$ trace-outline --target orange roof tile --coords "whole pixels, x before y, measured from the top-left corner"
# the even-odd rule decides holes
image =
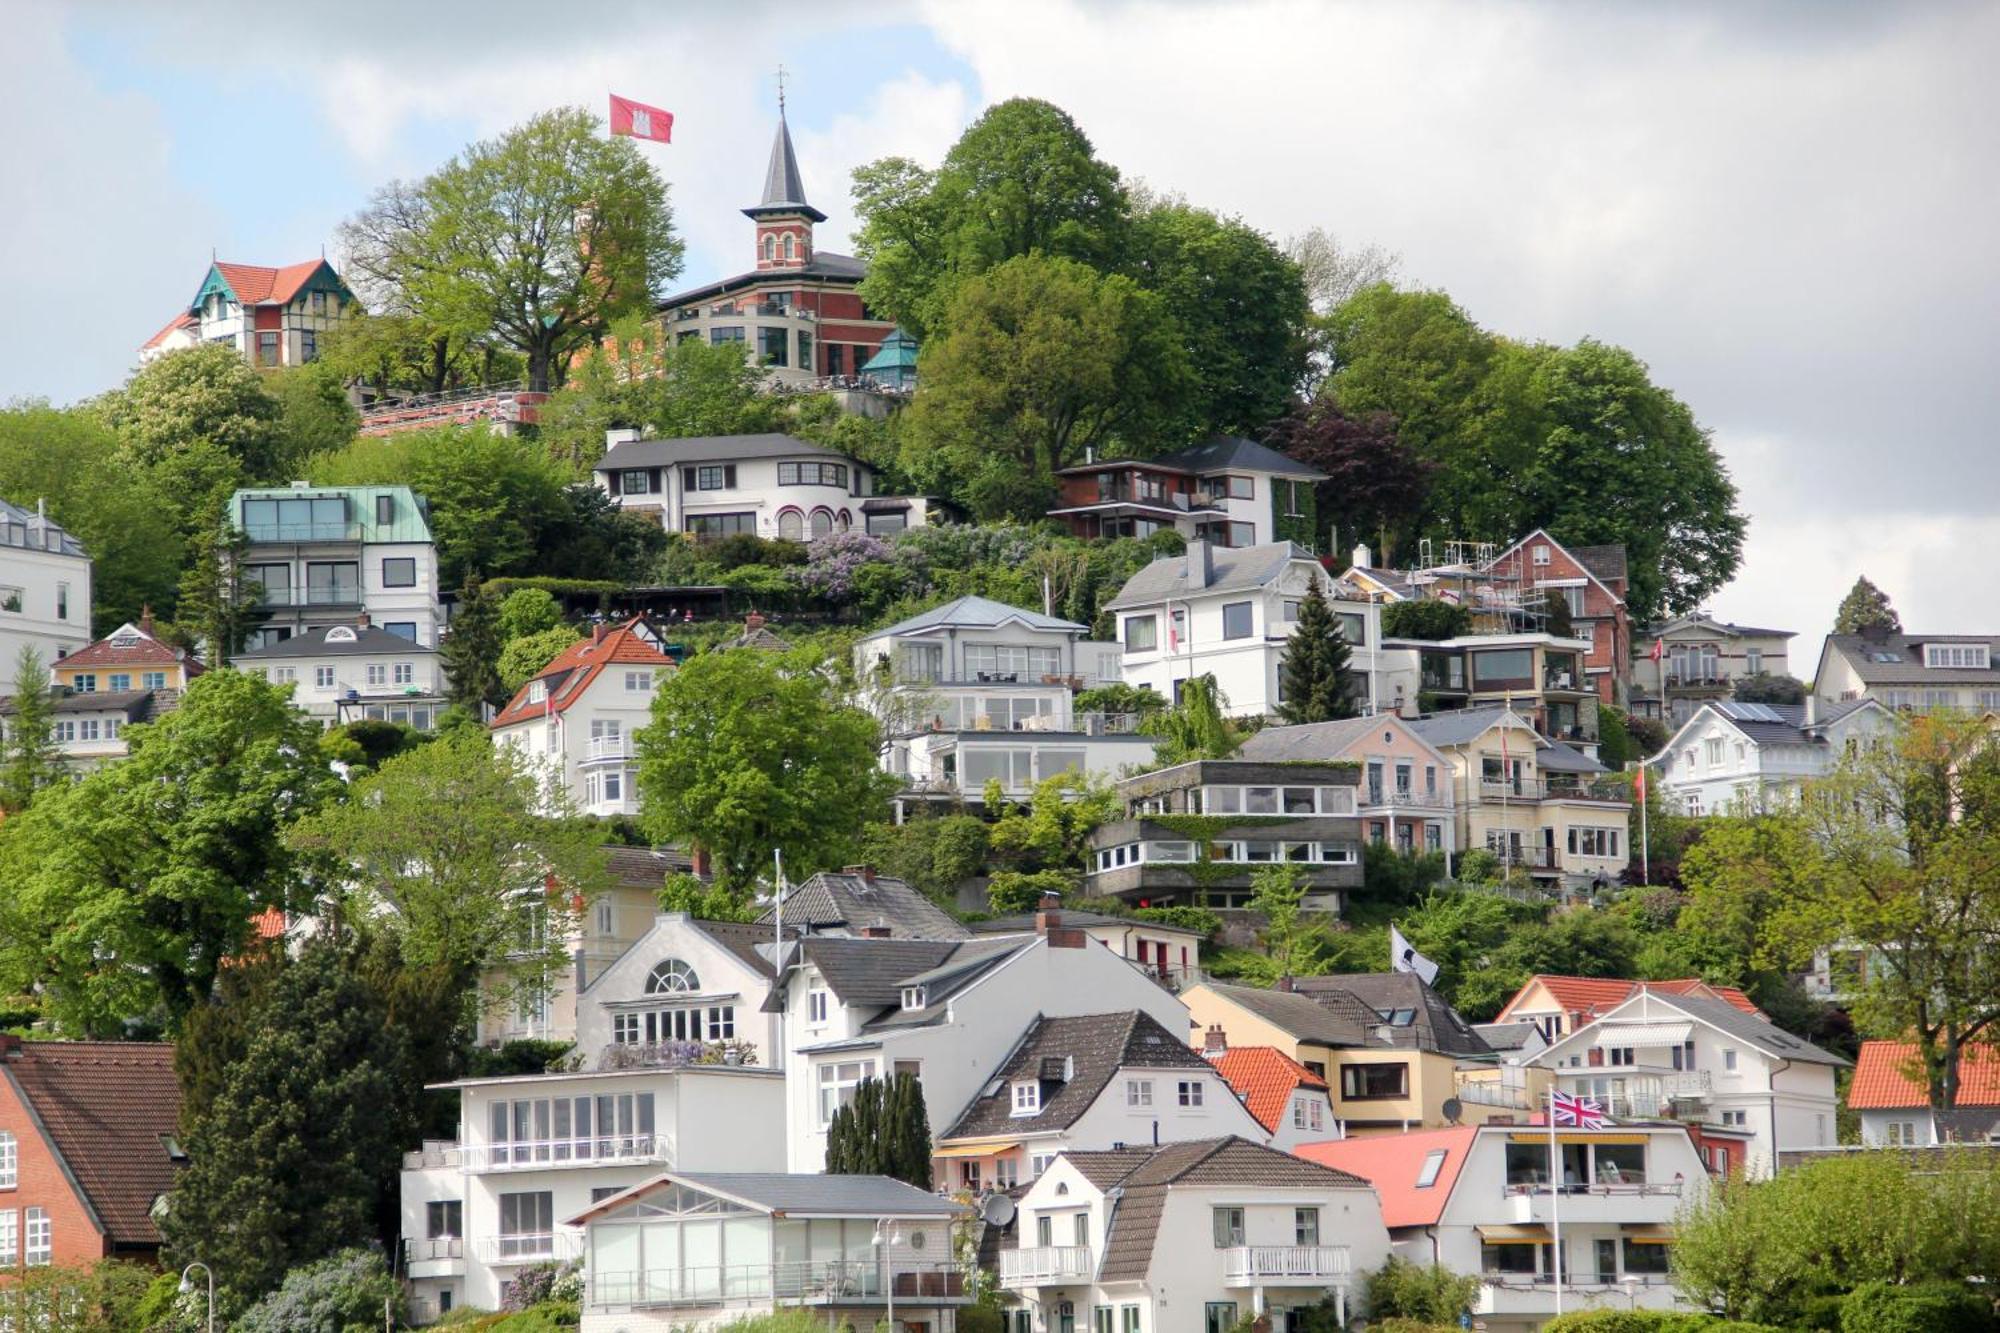
[[[1255,1046],[1230,1048],[1210,1061],[1243,1100],[1252,1115],[1268,1130],[1276,1130],[1286,1115],[1292,1093],[1299,1088],[1327,1089],[1326,1081],[1275,1048]]]
[[[1879,1040],[1862,1042],[1847,1100],[1850,1110],[1895,1109],[1927,1106],[1928,1099],[1916,1043]],[[2000,1106],[2000,1049],[1987,1044],[1969,1047],[1961,1057],[1955,1107]]]
[[[126,624],[107,636],[92,643],[51,665],[64,669],[91,667],[173,665],[183,665],[191,676],[204,670],[198,659],[160,641],[136,626]]]
[[[1565,1011],[1595,1017],[1626,1001],[1642,988],[1674,995],[1703,994],[1713,996],[1752,1016],[1764,1017],[1743,990],[1734,987],[1712,986],[1696,978],[1644,982],[1618,978],[1598,978],[1537,974],[1529,979],[1496,1017],[1495,1022],[1507,1021],[1522,998],[1535,983],[1540,983]]]
[[[1375,1186],[1381,1200],[1384,1224],[1390,1228],[1436,1225],[1477,1135],[1476,1126],[1458,1127],[1303,1144],[1294,1153],[1306,1160],[1363,1177]],[[1417,1184],[1430,1153],[1444,1152],[1434,1183],[1421,1189]]]
[[[284,304],[292,299],[299,289],[326,261],[321,258],[276,268],[217,261],[215,265],[243,306],[267,303]]]
[[[606,632],[602,638],[588,637],[566,649],[522,687],[490,724],[497,729],[566,712],[585,692],[604,669],[613,663],[673,668],[672,659],[632,630],[643,618],[637,617]],[[529,702],[535,682],[542,682],[546,692],[545,700]]]
[[[149,349],[161,344],[172,334],[178,330],[194,331],[198,324],[197,317],[191,312],[184,311],[176,316],[143,344],[141,349]]]

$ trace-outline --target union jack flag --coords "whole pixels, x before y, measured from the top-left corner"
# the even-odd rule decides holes
[[[1550,1091],[1550,1115],[1555,1126],[1571,1126],[1583,1129],[1597,1129],[1605,1127],[1611,1123],[1601,1104],[1593,1099],[1559,1091]]]

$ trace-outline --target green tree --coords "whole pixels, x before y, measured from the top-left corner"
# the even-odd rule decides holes
[[[851,1101],[837,1109],[829,1125],[825,1173],[844,1175],[888,1175],[924,1190],[931,1189],[931,1140],[921,1082],[903,1071],[888,1080],[866,1077],[855,1087]]]
[[[571,626],[559,625],[553,628],[509,640],[502,649],[497,665],[501,685],[509,696],[551,663],[558,656],[580,640],[581,636]]]
[[[1732,697],[1739,702],[1795,705],[1804,703],[1808,690],[1805,683],[1792,676],[1759,672],[1736,678],[1732,685]]]
[[[989,910],[996,915],[1015,915],[1036,910],[1046,894],[1053,893],[1065,898],[1072,896],[1076,890],[1078,875],[1073,871],[1058,869],[1043,869],[1030,872],[1007,870],[997,871],[990,877],[987,888]]]
[[[1392,1255],[1381,1268],[1368,1274],[1364,1302],[1371,1319],[1403,1318],[1446,1327],[1457,1327],[1460,1314],[1469,1311],[1481,1293],[1477,1276],[1458,1274],[1440,1265],[1421,1266]]]
[[[906,412],[901,431],[904,468],[924,485],[962,496],[981,517],[1040,517],[1053,493],[1053,473],[1081,459],[1089,447],[1105,453],[1115,442],[1146,452],[1187,435],[1189,378],[1181,333],[1160,299],[1126,276],[1104,276],[1081,262],[1037,254],[1017,257],[958,285],[942,333],[924,345],[919,372],[925,388]]]
[[[1384,607],[1381,616],[1383,638],[1415,639],[1435,642],[1457,637],[1471,630],[1471,613],[1462,605],[1437,599],[1395,601]]]
[[[321,361],[266,373],[265,389],[278,405],[279,462],[291,468],[318,454],[343,448],[355,437],[360,425],[360,414],[347,395],[345,383],[335,369]]]
[[[1357,716],[1353,677],[1349,667],[1350,649],[1328,603],[1322,579],[1316,572],[1305,595],[1301,600],[1298,618],[1284,651],[1279,667],[1283,698],[1277,709],[1280,719],[1291,724],[1314,723]]]
[[[853,191],[860,223],[855,252],[871,266],[862,290],[868,302],[922,340],[953,324],[947,313],[957,283],[1021,256],[1037,253],[1110,270],[1125,253],[1131,206],[1116,169],[1098,159],[1088,138],[1066,113],[1046,101],[1018,98],[995,104],[965,131],[934,173],[901,158],[883,159],[855,170]]]
[[[299,908],[312,870],[284,841],[285,828],[329,798],[339,784],[319,754],[320,728],[290,706],[287,690],[230,670],[196,677],[177,708],[158,721],[129,728],[130,758],[45,791],[25,813],[0,824],[0,917],[0,990],[45,992],[50,1010],[70,1031],[119,1032],[127,1019],[159,1014],[172,1025],[209,994],[224,962],[244,949],[255,913],[268,907]]]
[[[845,703],[837,683],[803,658],[740,651],[700,653],[665,678],[655,696],[652,722],[637,734],[643,820],[658,841],[693,843],[713,855],[719,880],[738,892],[756,881],[779,848],[794,878],[840,863],[867,822],[883,817],[893,780],[878,767],[876,724],[871,716]]]
[[[498,620],[498,598],[484,591],[477,573],[464,579],[455,613],[439,648],[447,678],[448,694],[452,704],[477,719],[483,719],[485,709],[502,707],[511,696],[498,675],[498,660],[503,647]]]
[[[759,432],[778,429],[779,402],[761,391],[765,373],[750,360],[746,344],[666,340],[657,327],[647,327],[593,351],[541,410],[541,439],[547,449],[581,475],[588,472],[604,454],[607,429],[637,428],[645,438],[669,439]]]
[[[761,919],[762,910],[753,898],[733,892],[725,886],[708,883],[691,874],[679,873],[666,877],[658,898],[660,910],[664,912],[681,912],[699,920],[751,923]]]
[[[1614,772],[1621,771],[1628,763],[1647,757],[1638,751],[1627,728],[1625,715],[1611,706],[1600,703],[1596,705],[1599,741],[1598,759]]]
[[[1221,714],[1222,699],[1212,674],[1187,678],[1182,684],[1180,702],[1147,718],[1147,732],[1161,738],[1156,751],[1157,763],[1163,767],[1198,759],[1223,759],[1234,753],[1241,745],[1241,733]]]
[[[1264,916],[1267,921],[1261,937],[1276,976],[1314,975],[1323,970],[1314,943],[1320,932],[1317,926],[1302,915],[1306,887],[1296,867],[1287,861],[1261,866],[1252,875],[1251,910]]]
[[[568,107],[540,114],[496,139],[475,143],[415,187],[389,186],[350,226],[349,234],[369,237],[369,268],[399,291],[399,305],[439,332],[469,338],[489,335],[525,356],[530,387],[543,390],[562,377],[569,356],[607,333],[616,320],[647,312],[680,269],[684,245],[674,236],[666,185],[630,139],[601,137],[596,116]]]
[[[932,897],[948,901],[958,884],[981,873],[987,865],[990,841],[988,823],[972,815],[917,813],[901,824],[879,824],[870,829],[865,845],[864,860]]]
[[[1887,595],[1863,575],[1858,578],[1837,609],[1833,634],[1861,634],[1872,630],[1893,634],[1902,632],[1901,622]]]
[[[36,1266],[10,1272],[8,1282],[0,1285],[0,1326],[23,1333],[141,1333],[151,1327],[142,1320],[142,1308],[154,1276],[149,1268],[137,1263],[105,1258],[89,1266]]]
[[[561,627],[564,622],[561,606],[548,590],[537,587],[522,587],[509,592],[500,604],[498,618],[500,631],[504,639],[511,640]]]
[[[406,1058],[401,1029],[389,1022],[379,996],[362,983],[338,944],[315,941],[281,971],[250,1035],[243,1056],[229,1071],[214,1102],[188,1135],[189,1165],[178,1178],[161,1223],[167,1257],[174,1267],[197,1258],[214,1266],[219,1304],[228,1317],[243,1311],[301,1265],[373,1239],[378,1199],[393,1187],[404,1139],[409,1091],[399,1079]]]
[[[1265,431],[1265,441],[1280,452],[1327,475],[1315,488],[1317,519],[1331,530],[1331,544],[1338,554],[1344,543],[1372,541],[1377,560],[1385,566],[1408,544],[1427,505],[1437,466],[1423,457],[1399,433],[1394,416],[1383,410],[1348,416],[1325,399],[1297,405]]]
[[[245,575],[248,538],[230,519],[230,491],[218,487],[190,510],[194,525],[188,539],[188,561],[183,569],[176,604],[175,634],[191,648],[199,648],[203,662],[210,667],[224,666],[239,649],[259,615],[258,606],[261,588]]]
[[[139,368],[123,387],[100,400],[101,410],[124,441],[132,462],[156,470],[203,444],[218,446],[247,482],[278,482],[285,460],[282,409],[260,376],[231,344],[210,343],[173,352]]]
[[[1075,770],[1068,770],[1037,782],[1025,807],[1009,803],[1001,796],[997,782],[990,782],[982,797],[991,824],[988,833],[989,856],[996,864],[1025,869],[1051,868],[1081,871],[1091,835],[1099,826],[1119,817],[1120,803],[1113,787],[1101,779],[1094,780]]]
[[[402,1285],[390,1271],[381,1254],[371,1249],[346,1249],[286,1273],[280,1285],[232,1323],[233,1333],[341,1333],[375,1326],[388,1310],[393,1316],[404,1305]]]
[[[0,746],[0,815],[18,814],[31,804],[37,792],[60,778],[62,770],[60,753],[53,741],[54,702],[52,678],[35,647],[24,645],[17,656],[12,713],[7,722],[5,744]]]

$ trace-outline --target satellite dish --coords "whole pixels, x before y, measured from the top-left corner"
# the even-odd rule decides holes
[[[1463,1109],[1460,1100],[1454,1097],[1445,1099],[1441,1107],[1442,1113],[1447,1122],[1453,1125],[1458,1124],[1461,1118]]]
[[[981,1205],[981,1215],[986,1223],[997,1228],[1003,1228],[1013,1221],[1016,1213],[1016,1206],[1012,1198],[1003,1193],[996,1193],[987,1197]]]

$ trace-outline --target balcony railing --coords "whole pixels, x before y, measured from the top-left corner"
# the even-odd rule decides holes
[[[1039,1246],[1000,1251],[1000,1280],[1002,1286],[1012,1288],[1063,1282],[1089,1282],[1096,1272],[1092,1250],[1086,1246]]]
[[[1665,687],[1671,689],[1726,689],[1731,683],[1726,675],[1718,671],[1701,671],[1683,672],[1670,670],[1665,677]]]
[[[1546,691],[1581,693],[1593,692],[1593,687],[1587,676],[1577,669],[1545,669],[1542,674],[1542,688]]]
[[[429,1169],[458,1169],[461,1165],[460,1149],[454,1141],[426,1141],[420,1150],[407,1152],[403,1156],[402,1169],[411,1171]]]
[[[1616,783],[1529,779],[1517,781],[1482,779],[1479,784],[1479,795],[1482,803],[1488,804],[1532,802],[1546,799],[1630,802],[1630,790]]]
[[[1525,844],[1518,847],[1488,846],[1487,850],[1509,868],[1548,869],[1556,868],[1557,860],[1554,849],[1538,844]]]
[[[271,523],[247,524],[244,528],[244,535],[250,543],[350,542],[360,540],[360,524],[350,521],[331,522]]]
[[[1682,1193],[1683,1181],[1678,1179],[1667,1181],[1616,1181],[1574,1182],[1564,1184],[1559,1191],[1563,1196],[1596,1197],[1678,1197]],[[1546,1196],[1556,1192],[1543,1180],[1507,1181],[1503,1191],[1508,1197]]]
[[[464,1242],[461,1237],[405,1238],[403,1242],[405,1264],[434,1261],[442,1261],[462,1259],[464,1254]]]
[[[631,738],[623,735],[615,737],[593,737],[588,740],[585,758],[590,760],[629,759],[633,754]]]
[[[953,1265],[940,1263],[906,1265],[867,1260],[751,1264],[638,1271],[593,1271],[589,1277],[585,1304],[594,1309],[702,1305],[739,1301],[782,1300],[826,1304],[881,1302],[890,1290],[898,1300],[919,1300],[934,1303],[965,1298],[964,1274]]]
[[[1466,1078],[1455,1078],[1454,1094],[1460,1101],[1478,1105],[1520,1110],[1530,1109],[1526,1087],[1506,1085],[1498,1081],[1485,1081]]]
[[[1451,792],[1444,790],[1422,791],[1367,788],[1361,791],[1358,800],[1361,807],[1380,807],[1450,809],[1453,802]]]
[[[582,1251],[582,1235],[575,1232],[518,1233],[479,1237],[473,1241],[473,1253],[480,1262],[490,1265],[526,1264],[554,1260],[566,1260],[578,1257]]]
[[[1349,1249],[1344,1246],[1238,1246],[1226,1250],[1224,1257],[1225,1280],[1231,1283],[1283,1281],[1320,1282],[1345,1278],[1350,1272]]]
[[[461,1170],[466,1173],[543,1170],[593,1166],[609,1162],[641,1162],[670,1163],[673,1157],[671,1137],[655,1134],[463,1145],[456,1149]]]

